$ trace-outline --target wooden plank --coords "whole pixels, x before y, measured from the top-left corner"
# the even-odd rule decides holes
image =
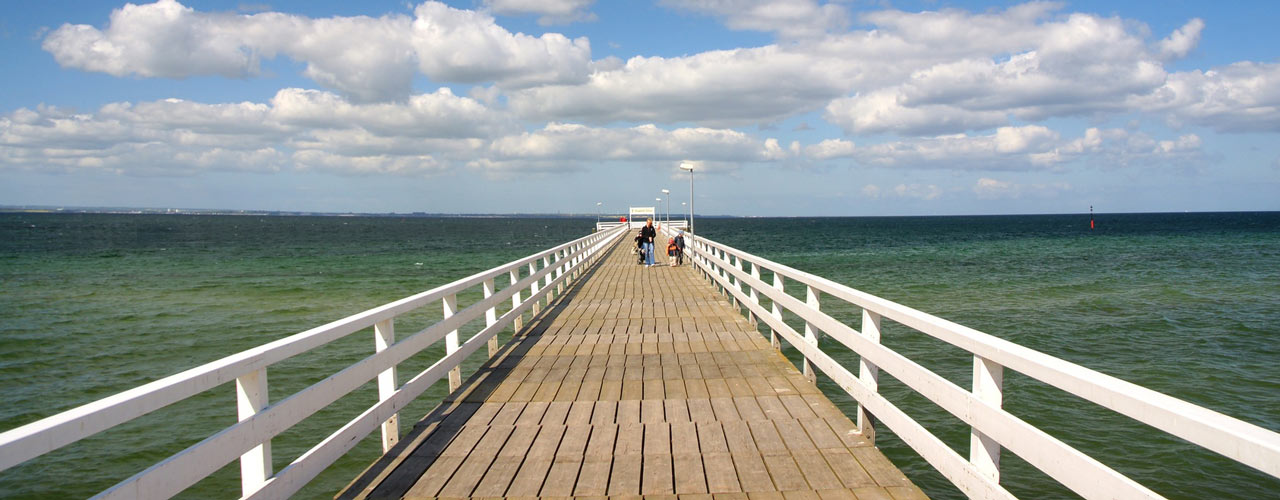
[[[770,472],[766,467],[761,455],[754,453],[733,453],[732,457],[741,488],[745,492],[754,492],[775,491],[775,486],[770,477]]]
[[[818,490],[816,492],[820,500],[858,500],[858,499],[851,490],[845,489],[837,489],[833,490]]]
[[[792,456],[788,455],[766,455],[763,458],[770,475],[778,490],[783,491],[808,489],[808,485],[803,474],[798,467]]]
[[[843,487],[843,483],[836,476],[821,453],[815,452],[794,452],[792,456],[805,478],[810,487],[814,489],[834,489]]]
[[[609,496],[620,495],[637,495],[640,491],[644,425],[637,423],[619,424],[613,459],[613,463],[608,490]]]
[[[582,465],[586,446],[590,435],[591,427],[586,425],[571,425],[566,427],[564,435],[557,450],[551,467],[548,472],[540,494],[542,496],[571,496]]]
[[[413,486],[412,495],[495,497],[614,497],[772,499],[920,498],[924,495],[854,429],[854,424],[795,369],[729,302],[688,267],[682,269],[637,267],[625,245],[620,246],[587,279],[576,281],[450,398],[466,402],[456,422],[438,414],[415,435],[415,450],[403,452],[395,471],[378,477],[400,485],[400,494],[379,485],[368,490],[398,497]]]
[[[777,431],[772,421],[764,420],[757,421],[748,421],[747,423],[750,429],[757,449],[764,455],[781,454],[786,454],[788,451],[785,443]]]
[[[435,497],[461,465],[475,445],[481,439],[488,429],[482,426],[463,426],[454,439],[441,452],[439,456],[413,486],[408,489],[406,495]]]
[[[499,452],[492,465],[474,491],[473,495],[479,497],[499,497],[504,496],[526,455],[528,455],[531,447],[540,429],[536,424],[526,426],[516,426],[504,446]]]
[[[664,409],[664,417],[666,422],[686,422],[690,421],[690,414],[688,408],[687,401],[683,399],[667,399],[663,401]]]
[[[528,456],[522,464],[507,492],[507,496],[537,496],[552,464],[555,453],[566,429],[564,426],[551,426],[545,425],[540,428],[539,433],[530,449]]]
[[[640,408],[641,412],[640,419],[641,423],[657,423],[666,421],[665,416],[664,401],[660,399],[646,399],[641,402]]]
[[[465,460],[451,478],[440,490],[440,496],[453,497],[471,496],[471,494],[489,469],[492,463],[514,429],[513,425],[491,425],[483,437],[467,456]]]
[[[857,461],[880,486],[907,486],[909,482],[900,470],[893,466],[884,455],[874,448],[866,447],[851,448],[850,451]]]
[[[594,495],[605,495],[608,491],[608,483],[618,426],[611,424],[592,425],[591,437],[585,455],[584,461],[573,494],[577,496]]]
[[[671,434],[669,424],[663,423],[648,423],[644,425],[643,462],[643,477],[641,487],[641,494],[646,495],[669,494],[674,493],[674,474],[673,470]]]
[[[703,452],[703,460],[708,492],[715,494],[740,492],[741,489],[731,455],[726,452]]]
[[[843,448],[844,444],[840,438],[835,434],[824,420],[812,419],[807,420],[799,420],[798,422],[808,435],[818,449]]]
[[[715,421],[715,414],[713,408],[709,399],[688,399],[686,402],[691,420],[695,422],[708,422]]]
[[[675,492],[682,495],[687,494],[708,493],[706,475],[703,469],[703,460],[698,443],[697,428],[693,422],[671,422],[671,443],[673,458]]]
[[[869,475],[847,449],[828,449],[822,451],[823,456],[834,473],[845,487],[852,488],[876,486],[874,479]]]
[[[729,422],[742,420],[738,413],[734,400],[730,398],[717,398],[713,397],[710,401],[717,421],[724,422]]]

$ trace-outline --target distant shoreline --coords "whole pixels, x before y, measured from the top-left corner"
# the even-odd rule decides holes
[[[307,217],[456,218],[558,218],[589,219],[594,218],[613,219],[621,214],[571,213],[478,213],[388,212],[382,213],[249,210],[116,207],[65,207],[43,206],[0,206],[0,214],[75,214],[234,216]],[[865,217],[869,218],[954,217],[998,217],[1040,215],[1089,215],[1087,211],[1077,212],[1002,214],[862,215],[771,215],[765,216],[713,215],[695,214],[696,218],[720,219],[731,218],[768,218],[791,219],[848,218]],[[1280,210],[1224,210],[1220,211],[1148,212],[1095,212],[1094,216],[1126,214],[1165,214],[1274,213]],[[683,220],[686,214],[672,214],[672,218]]]

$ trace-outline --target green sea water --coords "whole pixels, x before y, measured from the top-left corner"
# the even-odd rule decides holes
[[[439,285],[586,234],[592,219],[297,217],[34,214],[0,214],[0,430],[12,428],[146,382]],[[1268,428],[1280,428],[1280,213],[1100,215],[1097,229],[1089,231],[1087,216],[764,219],[698,219],[699,231],[713,239]],[[1011,412],[1170,498],[1275,498],[1280,481],[1014,373],[1006,372],[1004,404]],[[235,421],[234,388],[227,385],[1,473],[0,497],[61,498],[90,496]],[[372,335],[361,333],[274,366],[268,371],[273,401],[293,392],[372,352]],[[272,441],[276,470],[377,399],[370,384]],[[884,343],[962,386],[969,386],[970,355],[886,321]],[[966,456],[968,428],[883,374],[880,386],[888,398]],[[934,498],[963,498],[957,491],[884,428],[877,444]],[[329,497],[379,455],[375,435],[305,488],[298,497]],[[1007,451],[1002,460],[1002,483],[1023,498],[1070,498],[1069,493]],[[189,498],[238,497],[238,469],[234,462],[183,494]],[[440,318],[430,309],[396,323],[402,336]],[[401,415],[424,415],[446,391],[439,384]],[[401,382],[440,356],[438,347],[401,365]],[[823,310],[856,326],[856,309],[824,301]],[[821,346],[854,368],[858,357],[828,339]],[[821,377],[820,384],[850,415],[855,405]]]

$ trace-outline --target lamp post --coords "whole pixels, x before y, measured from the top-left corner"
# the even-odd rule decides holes
[[[688,212],[687,210],[688,204],[687,202],[681,202],[681,210],[684,211]],[[686,222],[686,226],[687,228],[689,222],[687,218]]]
[[[666,215],[665,220],[666,218],[665,224],[670,225],[670,215],[669,211],[670,201],[670,189],[662,189],[661,191],[666,199]]]
[[[654,218],[658,220],[658,226],[661,227],[662,223],[661,219],[660,214],[655,213]],[[655,198],[656,202],[660,203],[664,200],[661,198]],[[655,208],[655,212],[656,212],[656,206]]]
[[[684,162],[679,165],[680,169],[688,171],[690,175],[690,189],[689,212],[689,231],[691,240],[696,237],[696,233],[694,233],[693,215],[695,210],[694,205],[694,193],[693,176],[695,167],[693,163]]]
[[[596,203],[597,209],[597,229],[599,228],[602,206],[602,202],[598,202]]]

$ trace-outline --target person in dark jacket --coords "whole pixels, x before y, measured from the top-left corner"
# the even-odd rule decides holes
[[[673,239],[672,243],[675,247],[674,254],[675,259],[672,265],[677,266],[683,264],[683,256],[685,249],[684,231],[683,230]]]
[[[640,234],[644,248],[646,261],[646,267],[654,266],[654,239],[656,236],[656,230],[653,225],[653,221],[650,217],[646,222],[646,225],[641,229]]]

